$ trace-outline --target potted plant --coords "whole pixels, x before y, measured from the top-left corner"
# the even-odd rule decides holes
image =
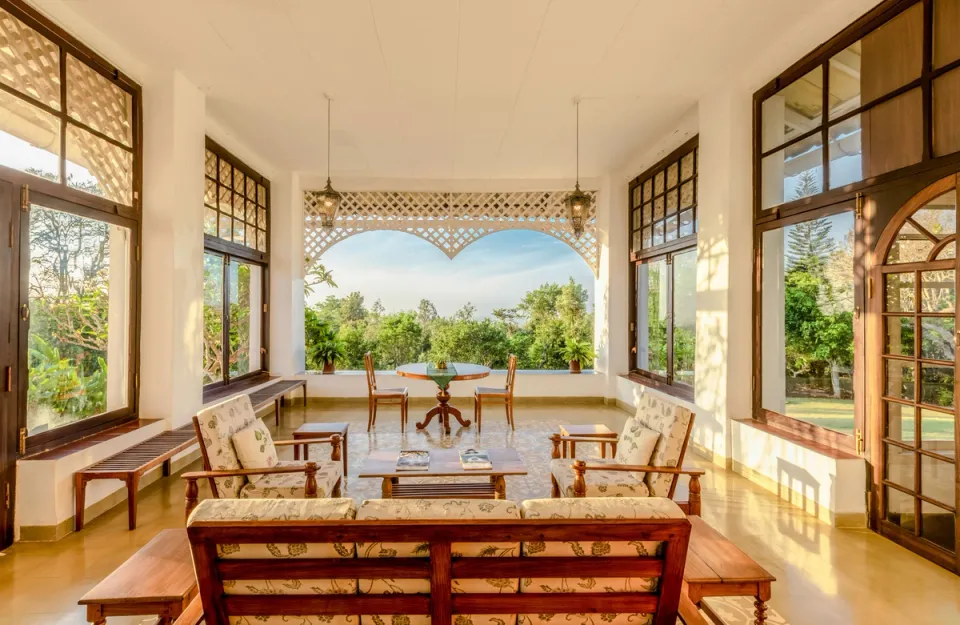
[[[562,351],[564,358],[569,361],[569,369],[570,373],[575,374],[581,373],[581,366],[587,364],[591,364],[595,356],[592,346],[587,342],[578,340],[574,338],[568,338]]]
[[[335,371],[335,365],[336,361],[342,359],[345,355],[344,349],[333,330],[328,327],[324,327],[320,332],[318,339],[313,346],[311,355],[314,362],[323,364],[322,374],[333,374]]]

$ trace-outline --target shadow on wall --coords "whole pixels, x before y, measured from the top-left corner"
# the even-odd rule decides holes
[[[820,484],[809,471],[778,456],[777,461],[777,478],[778,498],[788,502],[819,518]]]

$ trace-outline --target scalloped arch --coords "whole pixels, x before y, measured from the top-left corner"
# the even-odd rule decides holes
[[[578,253],[597,275],[599,266],[599,247],[596,235],[596,213],[595,202],[591,205],[583,234],[578,240],[568,228],[562,201],[568,192],[561,191],[476,193],[367,191],[344,193],[336,227],[330,231],[322,229],[316,216],[317,191],[304,191],[304,223],[305,249],[308,259],[315,260],[336,243],[363,232],[383,230],[407,232],[432,244],[452,259],[469,245],[490,234],[508,230],[530,230],[545,233],[567,244]],[[597,192],[587,191],[594,200]]]

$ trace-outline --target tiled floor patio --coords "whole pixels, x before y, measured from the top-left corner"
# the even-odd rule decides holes
[[[736,474],[711,466],[703,482],[704,518],[779,578],[769,605],[793,625],[944,625],[960,622],[960,579],[867,530],[838,530],[818,521]],[[60,625],[85,623],[83,610],[75,604],[78,598],[163,528],[182,527],[183,483],[176,476],[150,486],[140,500],[140,527],[131,533],[126,527],[126,506],[120,506],[89,523],[83,531],[52,544],[20,543],[0,555],[0,625]],[[561,423],[604,423],[619,431],[625,412],[597,405],[518,406],[516,432],[509,432],[500,414],[492,407],[485,413],[484,432],[478,442],[474,426],[441,438],[436,421],[428,432],[418,432],[412,424],[425,409],[411,406],[411,429],[400,435],[398,414],[384,410],[378,417],[377,431],[367,436],[365,406],[295,407],[284,411],[278,438],[285,438],[304,421],[350,421],[350,476],[344,495],[360,499],[380,497],[380,481],[355,478],[359,466],[371,448],[473,446],[518,448],[530,472],[525,478],[507,478],[507,493],[512,500],[550,496],[547,466],[550,454],[549,434]],[[152,624],[153,620],[111,618],[110,625]]]

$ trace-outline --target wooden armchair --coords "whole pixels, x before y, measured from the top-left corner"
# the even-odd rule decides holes
[[[325,438],[314,438],[273,442],[276,447],[315,444],[332,444],[331,460],[324,462],[301,462],[282,461],[270,468],[244,469],[240,464],[231,439],[234,434],[254,423],[257,419],[248,395],[241,394],[201,411],[193,420],[203,460],[203,471],[188,472],[181,476],[186,482],[186,513],[188,517],[197,504],[199,489],[198,480],[208,479],[213,498],[264,499],[340,497],[342,474],[340,449],[341,438],[338,434]],[[250,476],[263,476],[254,483],[249,480]]]
[[[506,381],[505,388],[476,387],[474,398],[474,412],[478,434],[482,429],[482,401],[487,400],[502,401],[505,405],[507,421],[513,431],[515,430],[513,412],[513,400],[517,361],[516,355],[511,354],[508,359]]]
[[[685,408],[657,395],[645,394],[641,399],[635,416],[628,420],[615,446],[615,459],[563,459],[562,447],[570,443],[610,443],[613,439],[584,436],[563,436],[556,434],[551,436],[553,447],[551,466],[552,492],[554,497],[638,497],[653,496],[675,498],[679,474],[690,476],[688,500],[676,502],[688,514],[701,515],[701,488],[699,479],[705,472],[699,469],[682,467],[695,415]],[[639,437],[644,430],[648,435],[652,431],[659,435],[648,464],[630,463],[631,451],[636,450]]]
[[[401,414],[401,433],[404,433],[408,415],[408,387],[403,387],[379,389],[377,385],[372,354],[368,352],[363,355],[368,389],[368,432],[374,427],[376,419],[378,406],[382,404],[387,405],[399,405]]]

